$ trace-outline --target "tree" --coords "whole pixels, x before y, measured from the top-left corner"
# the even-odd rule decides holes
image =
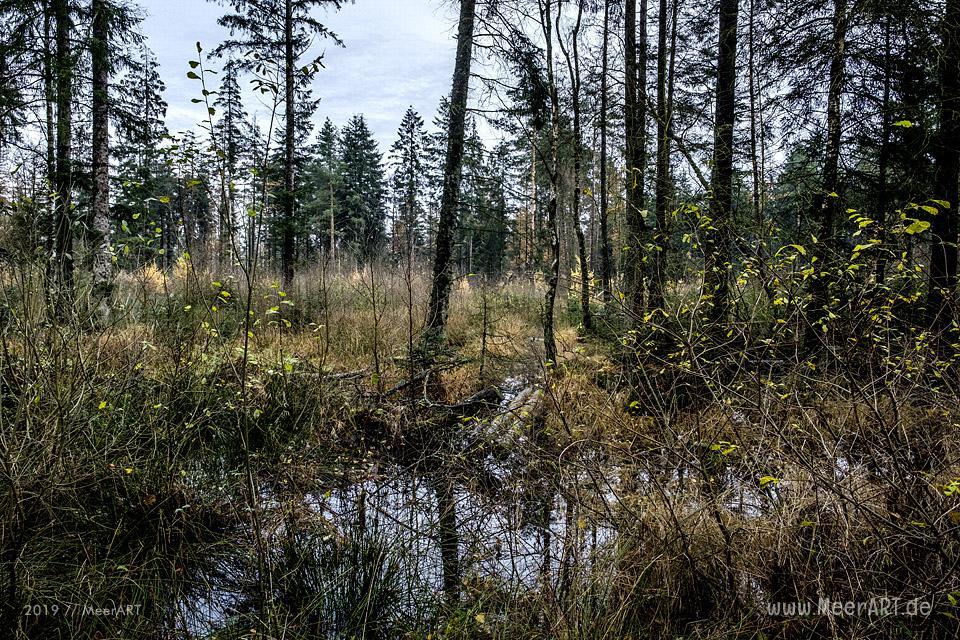
[[[110,183],[110,150],[109,129],[111,104],[110,95],[110,76],[115,66],[114,57],[118,43],[141,40],[132,34],[132,30],[139,20],[128,8],[116,5],[109,0],[91,0],[92,37],[90,43],[92,72],[91,101],[92,123],[91,165],[92,181],[91,205],[92,297],[98,308],[97,315],[101,321],[105,321],[109,314],[113,282],[113,255],[111,247]]]
[[[704,294],[712,300],[708,315],[709,323],[718,326],[728,318],[730,307],[729,274],[732,259],[730,254],[731,246],[733,159],[737,41],[737,24],[738,0],[720,0],[718,56],[714,129],[714,144],[709,217],[711,225],[704,243],[705,260],[704,271]]]
[[[443,341],[452,275],[451,270],[452,246],[459,193],[464,144],[464,131],[472,52],[476,0],[461,0],[456,57],[450,101],[450,114],[447,133],[447,146],[444,167],[443,186],[438,224],[431,291],[426,326],[425,339],[439,343]],[[458,580],[458,569],[444,566],[444,588],[457,589],[456,585],[447,581]]]
[[[93,15],[92,70],[92,115],[93,119],[92,138],[92,156],[93,188],[92,201],[94,241],[95,245],[93,265],[93,298],[100,301],[99,315],[105,319],[109,309],[107,303],[112,281],[112,256],[110,248],[109,187],[109,44],[107,7],[104,0],[91,0],[91,11]]]
[[[599,236],[601,288],[604,302],[608,304],[612,295],[612,253],[609,240],[608,219],[607,151],[608,84],[609,12],[610,0],[603,0],[603,13],[600,90],[600,98],[598,119],[599,135]]]
[[[337,36],[311,15],[311,10],[320,6],[331,6],[339,10],[342,4],[339,0],[226,0],[238,12],[220,17],[219,23],[230,29],[230,34],[243,33],[245,38],[227,40],[216,49],[216,54],[238,51],[254,54],[256,60],[282,60],[284,117],[283,152],[283,189],[278,198],[281,204],[281,268],[284,288],[291,286],[294,271],[295,243],[296,175],[295,171],[297,88],[307,81],[321,64],[319,57],[304,66],[300,61],[316,37],[332,39],[336,44],[342,44]]]
[[[54,58],[56,101],[56,135],[54,181],[55,203],[54,252],[52,270],[52,286],[55,297],[55,313],[61,317],[67,315],[72,308],[73,290],[73,262],[72,175],[71,147],[72,143],[72,104],[74,56],[71,47],[71,34],[73,23],[68,0],[52,0],[52,12],[55,25],[55,51]]]
[[[942,328],[949,326],[953,316],[948,302],[955,292],[957,277],[958,208],[960,204],[960,195],[958,191],[958,177],[960,173],[960,0],[947,0],[942,26],[942,52],[940,60],[940,94],[938,98],[939,129],[937,135],[935,184],[938,214],[933,218],[929,292],[927,306],[935,327]]]
[[[342,194],[340,200],[338,227],[345,242],[364,260],[371,259],[384,240],[384,221],[383,200],[385,192],[383,168],[381,164],[381,154],[363,116],[355,114],[342,129],[340,143],[341,152],[340,175]]]
[[[581,108],[581,89],[582,85],[580,69],[579,41],[584,9],[584,0],[578,0],[576,21],[570,35],[571,43],[569,47],[564,45],[563,37],[558,40],[564,55],[571,82],[571,102],[573,114],[573,156],[572,215],[577,243],[580,271],[580,299],[583,329],[588,332],[592,330],[591,295],[590,270],[585,237],[582,226],[581,213],[582,191],[582,160],[583,150]]]
[[[224,178],[227,188],[226,193],[219,205],[218,236],[218,252],[221,268],[230,262],[225,258],[233,249],[234,202],[236,189],[235,182],[238,176],[239,163],[246,154],[246,144],[247,138],[245,130],[247,115],[243,107],[238,80],[239,63],[231,59],[223,66],[223,77],[213,105],[220,117],[214,126],[214,132],[223,155]]]
[[[634,322],[639,322],[644,305],[644,248],[647,243],[648,232],[644,218],[645,192],[644,187],[646,168],[645,104],[646,100],[646,0],[641,0],[640,69],[638,63],[636,0],[626,0],[624,15],[624,45],[625,119],[626,213],[627,241],[625,272],[628,280],[629,309],[632,313]]]
[[[146,259],[155,259],[160,266],[168,266],[174,232],[171,205],[174,181],[168,167],[162,142],[170,137],[165,122],[167,104],[163,97],[165,86],[160,78],[156,59],[146,47],[141,47],[139,57],[119,80],[112,111],[117,141],[113,149],[118,169],[113,191],[115,195],[113,217],[121,228],[117,238],[121,252],[121,266],[141,265]]]
[[[666,0],[660,0],[658,15],[658,31],[656,107],[657,132],[656,141],[656,166],[654,190],[654,202],[657,233],[656,253],[653,257],[653,265],[649,296],[649,309],[663,309],[664,303],[665,274],[667,259],[667,245],[669,241],[667,230],[667,217],[668,199],[671,187],[670,164],[671,147],[668,133],[671,126],[672,94],[668,87],[672,88],[672,83],[668,69],[668,5]],[[674,0],[674,19],[670,29],[676,34],[676,12],[677,2]]]
[[[342,195],[341,177],[342,173],[338,131],[328,117],[318,134],[315,146],[316,153],[305,170],[302,193],[304,200],[303,206],[307,212],[309,218],[316,227],[318,236],[326,238],[323,244],[328,258],[332,260],[336,257],[338,232],[337,221],[337,202],[338,194]]]
[[[557,81],[554,70],[553,47],[552,0],[540,0],[541,21],[546,48],[545,52],[546,60],[547,82],[550,101],[550,130],[549,135],[550,151],[547,163],[550,187],[547,208],[547,239],[550,249],[550,265],[547,274],[547,289],[545,295],[543,324],[544,338],[544,354],[546,365],[550,367],[557,367],[557,349],[554,331],[554,313],[560,266],[560,237],[558,225],[558,208],[560,173],[559,160],[560,109]]]
[[[836,225],[842,211],[839,180],[839,165],[842,136],[841,121],[842,115],[841,102],[845,87],[846,44],[848,20],[846,0],[834,0],[832,21],[833,31],[828,81],[825,151],[820,189],[813,201],[812,218],[817,221],[822,265],[830,265],[837,248]],[[816,339],[819,322],[827,316],[827,307],[829,303],[829,278],[822,275],[814,280],[811,287],[811,311],[809,319],[808,343]]]
[[[401,251],[412,258],[417,245],[422,244],[421,221],[422,206],[421,202],[424,178],[424,164],[422,156],[426,134],[422,118],[411,106],[406,111],[397,132],[397,139],[391,148],[391,162],[393,166],[392,189],[396,205],[400,213],[399,219],[395,221],[392,231],[395,251]]]

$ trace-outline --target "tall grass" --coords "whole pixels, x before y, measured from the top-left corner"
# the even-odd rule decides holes
[[[0,431],[0,580],[5,628],[15,637],[537,638],[742,637],[954,637],[957,611],[960,466],[955,435],[959,418],[953,363],[931,337],[895,310],[905,296],[872,300],[827,329],[830,358],[788,347],[802,320],[791,306],[756,295],[719,344],[695,326],[696,287],[678,285],[671,293],[671,313],[635,328],[636,351],[604,336],[627,335],[627,318],[613,304],[598,335],[578,336],[576,303],[559,319],[557,372],[544,375],[539,286],[526,279],[494,283],[467,276],[454,290],[448,331],[451,352],[428,381],[408,384],[413,371],[409,319],[420,330],[429,284],[424,270],[409,278],[387,264],[338,270],[323,265],[302,272],[288,292],[268,273],[253,281],[249,353],[244,353],[246,284],[240,273],[207,273],[184,261],[167,274],[151,267],[119,277],[114,315],[105,326],[86,314],[82,296],[69,322],[50,323],[38,266],[19,266],[3,272]],[[453,487],[462,579],[456,605],[441,597],[438,505],[432,488],[440,478]],[[772,603],[867,600],[874,597],[931,603],[926,614],[778,616]],[[504,397],[465,405],[464,400],[495,385]]]

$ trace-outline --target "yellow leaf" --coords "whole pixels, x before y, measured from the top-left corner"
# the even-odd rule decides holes
[[[485,620],[485,614],[481,612],[475,615],[475,619],[478,624],[484,624]]]

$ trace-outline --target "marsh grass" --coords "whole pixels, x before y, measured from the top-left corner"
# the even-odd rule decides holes
[[[36,265],[3,273],[0,544],[4,623],[15,637],[409,638],[870,637],[952,637],[959,613],[957,398],[954,373],[928,334],[897,318],[894,303],[881,301],[829,333],[834,351],[830,361],[789,349],[799,319],[787,305],[758,300],[718,346],[694,326],[695,286],[675,287],[670,317],[649,319],[635,339],[650,348],[624,356],[625,316],[615,303],[601,315],[597,334],[581,335],[576,304],[563,305],[557,329],[560,358],[553,372],[542,367],[541,292],[535,283],[462,278],[454,289],[448,331],[451,355],[429,395],[424,385],[403,386],[411,372],[409,318],[419,332],[426,304],[428,276],[379,266],[339,271],[323,265],[301,273],[287,292],[269,274],[253,282],[249,347],[244,351],[247,290],[243,273],[206,273],[185,262],[166,273],[151,267],[120,275],[111,323],[92,323],[81,297],[70,323],[50,324]],[[883,595],[932,601],[931,616],[778,618],[765,610],[769,602],[854,600]],[[448,477],[456,488],[463,585],[455,607],[441,598],[436,501],[427,486]],[[445,409],[495,384],[511,394],[485,415],[448,415]],[[82,608],[139,605],[136,615],[85,615]],[[420,489],[394,489],[398,477]]]

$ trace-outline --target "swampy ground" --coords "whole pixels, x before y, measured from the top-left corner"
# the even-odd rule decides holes
[[[425,276],[382,267],[304,272],[288,292],[265,276],[250,290],[240,277],[212,276],[181,267],[166,275],[151,268],[121,275],[116,309],[108,326],[94,327],[78,313],[71,321],[48,322],[28,270],[7,281],[3,296],[0,521],[4,629],[19,638],[331,638],[954,637],[958,612],[957,398],[948,366],[915,333],[860,326],[858,335],[884,335],[868,350],[837,351],[826,365],[765,337],[758,317],[737,324],[724,344],[697,339],[682,315],[649,327],[661,337],[624,331],[615,300],[599,315],[594,332],[582,331],[574,301],[558,300],[558,363],[543,365],[540,284],[523,278],[492,283],[468,276],[454,289],[445,350],[427,361],[417,354],[429,283]],[[887,608],[868,615],[784,615],[779,603],[860,602],[887,597]],[[907,602],[930,603],[911,615]]]

